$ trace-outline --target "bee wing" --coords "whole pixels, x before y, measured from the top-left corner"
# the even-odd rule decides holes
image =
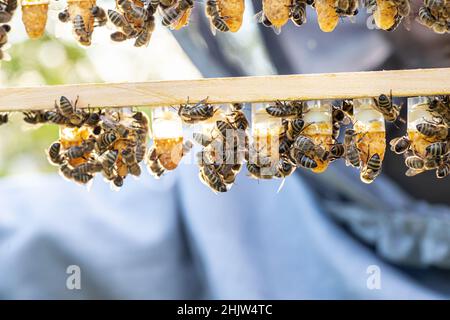
[[[257,13],[254,15],[254,19],[259,23],[262,23],[264,19],[264,13],[261,9],[261,11]]]
[[[278,187],[277,193],[279,193],[282,189],[285,183],[285,180],[287,179],[283,178],[281,183],[280,184],[279,189]]]
[[[217,32],[217,31],[211,20],[210,21],[210,29],[213,35],[216,36]]]
[[[3,57],[1,61],[5,61],[6,62],[11,61],[11,57],[7,52],[3,52]]]
[[[426,170],[422,169],[415,169],[409,168],[405,173],[406,176],[411,177],[412,177],[419,174],[424,172]]]

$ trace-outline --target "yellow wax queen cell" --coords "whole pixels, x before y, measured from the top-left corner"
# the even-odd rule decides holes
[[[307,101],[307,108],[303,118],[305,122],[305,128],[302,133],[302,135],[309,137],[314,143],[316,147],[312,159],[317,163],[317,167],[310,169],[316,173],[321,173],[325,171],[330,161],[324,158],[324,153],[328,153],[333,143],[332,132],[332,106],[331,101],[327,100],[321,101]]]
[[[177,167],[183,155],[183,131],[182,122],[175,111],[168,109],[170,108],[162,107],[164,108],[159,108],[152,111],[152,135],[154,143],[161,165],[168,170],[172,170]]]
[[[59,142],[61,143],[62,151],[64,151],[76,146],[80,146],[89,138],[91,134],[91,129],[84,127],[77,128],[79,127],[60,127],[60,137]],[[76,157],[78,158],[69,159],[68,163],[74,167],[86,162],[86,157]]]
[[[339,21],[339,16],[335,8],[335,0],[315,0],[315,7],[317,14],[318,23],[320,28],[323,32],[332,32],[336,27]]]
[[[29,38],[34,39],[38,39],[44,34],[48,16],[49,0],[21,0],[22,14],[22,20]]]
[[[439,137],[435,136],[426,136],[418,131],[417,126],[422,123],[428,123],[432,124],[436,122],[436,120],[428,109],[429,105],[428,99],[425,97],[417,97],[413,98],[408,98],[407,130],[409,138],[411,142],[411,147],[420,157],[425,157],[426,153],[426,147],[431,143],[439,141]]]
[[[221,16],[224,17],[224,21],[229,28],[229,32],[237,32],[240,28],[242,24],[245,7],[245,0],[217,0],[218,8]]]
[[[266,108],[270,105],[265,103],[258,103],[252,105],[252,134],[254,146],[259,155],[269,157],[275,159],[278,155],[279,136],[283,128],[281,118],[272,117],[267,113]]]
[[[274,28],[274,30],[279,34],[281,27],[287,23],[290,17],[290,10],[291,0],[263,0],[262,5],[263,3],[263,9],[262,13],[270,22]]]
[[[373,182],[376,177],[381,173],[381,165],[384,158],[386,146],[385,121],[383,115],[378,111],[373,108],[374,101],[371,97],[366,99],[354,99],[354,128],[356,135],[357,147],[360,155],[361,163],[361,170],[360,177],[362,182],[369,183]]]
[[[377,5],[373,15],[375,23],[377,27],[384,30],[388,30],[392,28],[395,24],[398,11],[397,7],[393,1],[387,0],[376,0]]]

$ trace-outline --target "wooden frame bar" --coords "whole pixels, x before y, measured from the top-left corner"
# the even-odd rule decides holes
[[[362,72],[299,75],[253,77],[225,78],[216,78],[193,80],[167,81],[157,81],[134,83],[111,83],[66,85],[31,87],[0,88],[0,111],[40,110],[53,108],[55,100],[64,95],[74,100],[79,96],[78,108],[92,107],[157,106],[177,105],[186,102],[188,96],[191,102],[199,101],[207,97],[209,103],[217,104],[235,102],[265,102],[279,100],[295,100],[336,99],[370,97],[375,97],[382,93],[388,94],[392,91],[393,96],[400,97],[450,94],[450,68],[439,68],[435,69],[426,69]]]

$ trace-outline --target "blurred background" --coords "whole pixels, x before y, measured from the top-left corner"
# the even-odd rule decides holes
[[[361,185],[355,172],[335,162],[324,175],[314,176],[304,173],[291,178],[281,193],[276,195],[278,183],[249,181],[244,173],[230,194],[216,196],[199,183],[194,166],[183,166],[156,182],[146,175],[138,182],[129,180],[119,194],[111,191],[107,186],[95,183],[91,192],[68,183],[56,175],[56,168],[48,164],[43,151],[58,137],[57,127],[43,126],[37,129],[24,126],[19,115],[12,115],[10,123],[1,127],[0,152],[0,200],[4,205],[0,212],[0,298],[267,298],[284,299],[307,298],[448,298],[450,294],[450,264],[449,181],[437,181],[432,173],[406,180],[402,158],[387,152],[383,175],[372,186]],[[261,9],[261,3],[247,1],[243,27],[235,34],[212,34],[203,13],[204,4],[197,1],[188,28],[172,32],[158,24],[148,48],[134,48],[131,42],[113,43],[109,40],[110,28],[95,29],[93,44],[87,48],[77,45],[67,27],[56,22],[56,10],[64,7],[63,2],[54,4],[47,27],[48,33],[41,40],[28,40],[17,9],[12,25],[9,54],[13,60],[0,63],[0,83],[1,87],[67,84],[76,83],[190,79],[210,77],[441,67],[450,67],[450,35],[437,35],[412,20],[408,30],[402,25],[392,33],[367,29],[367,14],[363,8],[354,23],[344,18],[333,33],[325,34],[319,30],[313,11],[308,9],[308,23],[299,29],[288,22],[279,36],[256,22],[252,16]],[[66,267],[71,264],[79,265],[86,279],[80,292],[65,289]],[[381,270],[383,286],[374,289],[369,286],[372,270]],[[388,127],[390,137],[399,136],[404,128]],[[113,1],[101,1],[100,5],[110,8],[114,7]],[[263,207],[257,199],[265,199]]]

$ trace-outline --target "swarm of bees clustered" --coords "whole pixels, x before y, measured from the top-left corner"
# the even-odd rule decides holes
[[[97,0],[67,0],[67,7],[57,15],[61,23],[71,23],[74,37],[83,46],[91,45],[94,28],[104,26],[109,23],[117,29],[109,37],[115,42],[122,42],[133,38],[135,47],[144,47],[148,45],[155,28],[155,14],[159,13],[162,25],[174,30],[178,30],[188,25],[194,6],[194,0],[115,0],[116,8],[107,10],[97,5]],[[262,11],[256,14],[257,20],[265,26],[270,27],[279,35],[283,26],[290,20],[297,26],[305,24],[307,20],[306,11],[308,4],[316,10],[319,28],[324,32],[333,32],[341,18],[349,17],[350,19],[358,13],[359,0],[262,0]],[[245,0],[204,0],[205,14],[210,23],[211,30],[215,35],[217,30],[221,32],[236,32],[241,28],[245,9]],[[378,28],[388,31],[392,31],[396,29],[403,19],[408,19],[413,14],[409,0],[364,0],[363,5],[372,11],[375,24]],[[418,22],[440,34],[450,32],[450,0],[424,0],[424,4],[416,14]],[[50,0],[21,0],[22,12],[22,18],[26,31],[30,38],[36,39],[42,36],[45,30],[49,8]],[[10,26],[3,23],[9,22],[17,6],[17,0],[0,0],[0,49],[6,42]],[[0,60],[4,54],[0,50]]]
[[[51,144],[47,152],[49,162],[59,167],[60,174],[67,179],[87,186],[97,173],[101,172],[106,181],[110,182],[112,186],[118,188],[122,187],[124,180],[129,174],[136,177],[141,176],[141,169],[139,163],[145,160],[149,127],[147,117],[141,112],[128,113],[119,111],[100,110],[96,112],[90,112],[76,108],[76,102],[72,103],[68,98],[62,96],[58,105],[56,101],[54,110],[25,112],[24,121],[30,124],[52,123],[60,126],[60,139]]]
[[[0,0],[0,61],[5,58],[5,54],[2,48],[4,48],[8,41],[8,34],[11,29],[10,25],[8,24],[11,20],[14,13],[17,8],[17,0]],[[1,125],[1,120],[0,123]]]
[[[428,170],[435,170],[437,178],[443,178],[449,175],[450,171],[450,149],[449,145],[450,135],[449,127],[450,123],[450,96],[438,96],[425,98],[416,105],[410,106],[408,120],[408,134],[404,136],[393,139],[390,143],[392,151],[398,154],[403,154],[405,160],[405,164],[408,168],[406,172],[406,176],[414,176]]]
[[[180,160],[192,150],[195,142],[199,150],[196,154],[200,180],[214,192],[225,192],[230,190],[243,166],[247,168],[248,176],[257,179],[284,179],[300,168],[319,173],[325,171],[329,164],[338,159],[343,159],[347,165],[359,169],[361,182],[372,183],[381,172],[386,147],[385,132],[385,121],[395,123],[405,121],[399,117],[401,106],[394,103],[391,95],[382,94],[375,98],[334,101],[277,101],[253,106],[252,126],[244,113],[244,104],[234,103],[227,107],[210,105],[207,98],[196,103],[187,102],[176,108],[157,108],[152,111],[151,135],[154,144],[146,151],[150,127],[148,117],[143,112],[134,112],[129,108],[115,111],[104,109],[77,109],[77,100],[73,103],[66,97],[61,97],[52,110],[24,112],[24,121],[32,125],[48,123],[60,125],[60,138],[49,146],[47,153],[50,163],[59,167],[59,171],[64,178],[87,186],[98,172],[115,188],[120,188],[128,175],[139,177],[141,173],[140,163],[144,161],[150,174],[157,178],[178,167]],[[441,178],[450,175],[450,96],[416,98],[408,103],[408,135],[393,139],[390,143],[392,152],[404,155],[408,176],[413,176],[428,170],[436,170],[436,177]],[[185,126],[191,127],[193,141],[184,138]],[[0,113],[0,125],[8,123],[8,113]]]
[[[450,0],[424,0],[424,4],[419,10],[419,15],[417,19],[421,24],[431,29],[435,32],[441,34],[446,33],[450,33]]]

